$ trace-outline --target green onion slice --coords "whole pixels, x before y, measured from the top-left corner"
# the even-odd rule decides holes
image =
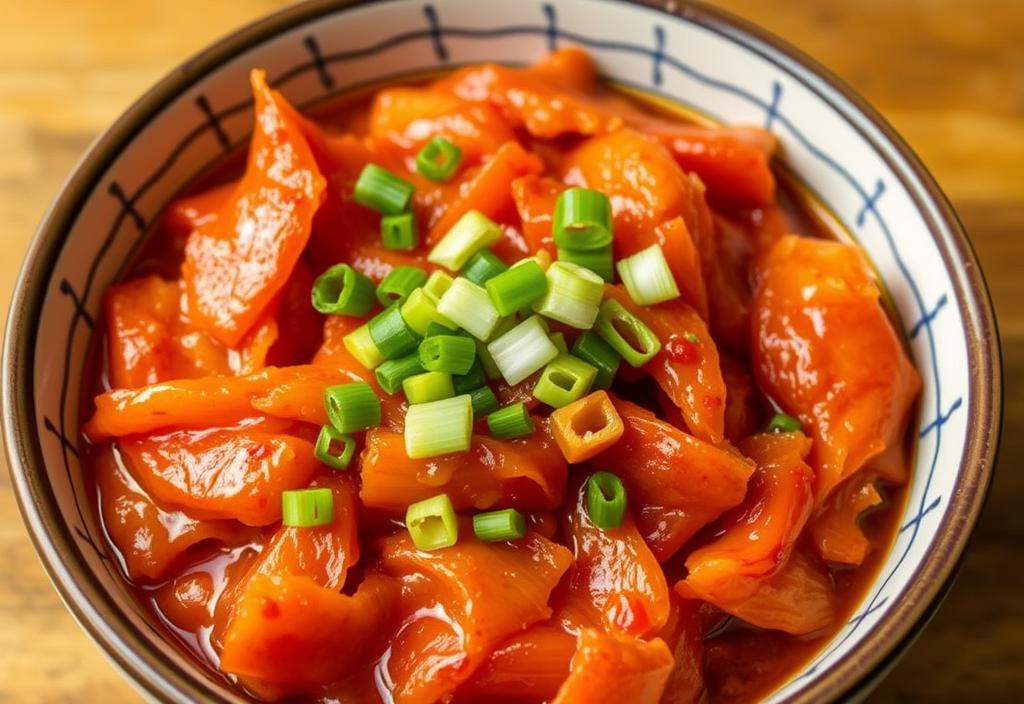
[[[468,393],[486,384],[488,379],[479,361],[474,361],[470,368],[465,374],[453,376],[453,384],[456,394]],[[476,345],[476,341],[474,341],[474,348]]]
[[[490,414],[498,408],[499,404],[498,400],[492,389],[488,386],[479,387],[467,393],[471,397],[471,401],[474,417]]]
[[[535,428],[533,421],[524,403],[520,402],[502,408],[489,414],[487,420],[489,431],[493,437],[501,439],[510,439],[531,434]]]
[[[374,371],[378,383],[385,392],[393,394],[402,388],[402,383],[405,379],[426,372],[421,364],[418,352],[413,352],[405,356],[383,362]]]
[[[429,277],[423,289],[438,299],[447,291],[454,281],[453,277],[445,272],[440,270],[435,270]]]
[[[435,136],[417,153],[416,164],[417,172],[429,179],[436,182],[444,182],[450,180],[460,164],[462,159],[462,150],[449,140],[442,136]]]
[[[660,349],[661,343],[655,334],[639,319],[614,299],[606,299],[601,305],[595,328],[598,334],[624,359],[633,367],[640,367],[654,357]]]
[[[359,204],[385,215],[396,215],[402,213],[408,209],[414,189],[413,185],[385,169],[375,164],[367,164],[361,172],[354,187],[354,200]]]
[[[560,332],[549,334],[549,338],[558,350],[560,354],[569,354],[569,350],[566,342],[564,333]]]
[[[459,335],[444,334],[426,338],[419,346],[419,355],[422,366],[427,370],[432,371],[446,372],[459,375],[467,373],[474,364],[476,353],[476,345],[473,339]]]
[[[424,287],[413,290],[401,305],[400,312],[407,325],[419,336],[425,336],[431,323],[436,323],[452,329],[457,327],[454,323],[443,316],[437,311],[438,298]]]
[[[386,359],[390,359],[407,354],[415,349],[420,339],[405,321],[401,314],[400,304],[395,303],[373,317],[367,324],[370,336],[382,356]]]
[[[597,371],[593,385],[594,389],[606,389],[610,388],[620,366],[621,356],[604,340],[592,331],[584,331],[577,339],[572,348],[572,355],[594,366]]]
[[[546,273],[548,288],[547,293],[541,298],[533,302],[532,307],[534,311],[546,317],[583,330],[590,329],[594,324],[604,291],[604,281],[597,274],[580,266],[562,261],[551,263]]]
[[[571,188],[560,194],[556,202],[552,222],[553,239],[558,247],[573,250],[594,250],[609,246],[612,241],[612,214],[609,199],[602,193],[595,190],[579,188]]]
[[[778,433],[800,432],[803,428],[801,421],[794,417],[784,413],[775,413],[767,425],[767,432]]]
[[[363,316],[373,307],[373,282],[367,277],[346,264],[339,264],[329,268],[315,280],[311,293],[312,305],[318,312],[331,315]]]
[[[473,416],[471,395],[465,394],[433,402],[410,405],[406,414],[404,436],[407,455],[413,459],[426,458],[468,450],[471,444]]]
[[[632,300],[639,305],[652,305],[679,297],[680,293],[672,272],[667,262],[660,244],[655,244],[629,257],[619,260],[616,265],[619,274]]]
[[[406,397],[410,404],[421,404],[449,398],[455,395],[451,375],[445,372],[435,371],[430,371],[405,378],[402,382],[402,387]]]
[[[458,521],[451,501],[447,494],[441,494],[407,506],[405,525],[416,548],[423,551],[430,551],[454,546],[458,539]]]
[[[331,424],[339,433],[347,434],[364,430],[379,424],[381,419],[381,408],[380,401],[368,383],[362,381],[358,381],[327,387],[324,391],[324,400],[326,412]]]
[[[327,525],[333,522],[333,492],[328,488],[308,488],[299,490],[287,490],[282,492],[282,524],[285,526],[303,528]]]
[[[486,282],[506,271],[508,267],[494,253],[486,248],[475,253],[461,270],[460,275],[478,285],[484,286]]]
[[[443,266],[452,271],[457,271],[463,268],[474,253],[492,245],[500,239],[503,233],[500,227],[480,212],[472,209],[464,215],[429,253],[428,261]]]
[[[414,214],[409,212],[392,215],[381,216],[380,229],[382,245],[388,249],[402,251],[412,251],[419,245],[418,225]]]
[[[417,267],[409,266],[396,266],[387,274],[377,287],[376,295],[381,304],[386,307],[396,303],[403,303],[412,292],[427,282],[428,277],[425,271]]]
[[[352,356],[361,364],[368,369],[374,369],[386,360],[384,356],[372,338],[368,324],[364,324],[343,337],[343,344]]]
[[[484,289],[464,278],[457,278],[440,298],[437,308],[438,312],[478,339],[488,340],[497,326],[501,317]]]
[[[514,508],[476,514],[473,518],[473,530],[477,538],[486,542],[493,542],[522,539],[526,534],[526,522],[524,516]]]
[[[515,385],[547,364],[558,355],[558,349],[550,339],[541,318],[534,315],[511,329],[487,345],[487,350],[490,354],[494,363],[508,384]]]
[[[507,316],[528,306],[547,292],[547,280],[544,269],[533,259],[529,258],[520,261],[504,272],[488,280],[484,286],[500,315]]]
[[[583,267],[592,271],[608,283],[613,282],[614,274],[612,247],[609,245],[603,248],[592,250],[570,250],[558,247],[557,254],[558,260],[574,264]]]
[[[586,506],[589,519],[599,528],[603,530],[618,528],[623,521],[627,505],[627,496],[626,489],[619,477],[614,474],[602,471],[589,476],[586,487]]]
[[[355,453],[355,439],[350,435],[341,433],[330,425],[323,425],[319,433],[315,445],[314,451],[318,460],[335,470],[342,470],[347,469]]]
[[[561,355],[546,366],[533,390],[534,397],[555,408],[560,408],[581,398],[589,391],[597,373],[597,368],[570,355]]]

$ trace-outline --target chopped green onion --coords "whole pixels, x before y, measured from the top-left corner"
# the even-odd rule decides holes
[[[535,398],[555,408],[560,408],[581,398],[588,392],[596,376],[597,368],[570,355],[561,355],[545,367],[533,391]]]
[[[381,304],[386,307],[394,303],[403,303],[413,291],[423,285],[427,280],[427,273],[418,267],[406,266],[396,266],[385,276],[376,289],[376,295]]]
[[[418,352],[414,352],[402,357],[386,361],[376,368],[374,372],[378,383],[384,391],[390,394],[396,393],[402,386],[402,382],[409,377],[424,373],[426,371],[421,364]]]
[[[330,488],[308,488],[296,490],[287,490],[282,492],[282,522],[283,526],[303,528],[327,525],[333,522],[333,494]]]
[[[501,372],[494,361],[493,357],[488,349],[487,343],[477,340],[477,358],[488,380],[494,380],[502,377]]]
[[[368,164],[363,169],[358,178],[354,188],[354,200],[359,204],[385,215],[397,215],[407,210],[414,190],[413,185],[385,169],[375,164]]]
[[[458,520],[453,506],[447,494],[441,494],[407,506],[405,525],[416,548],[423,551],[430,551],[450,547],[456,544],[458,537]]]
[[[323,425],[319,433],[314,448],[315,456],[323,463],[335,470],[342,470],[347,469],[355,453],[355,439],[350,435],[341,433],[330,425]]]
[[[438,371],[453,374],[464,374],[468,372],[474,363],[476,352],[476,346],[474,340],[463,336],[445,334],[427,338],[419,345],[419,355],[422,366],[429,371]]]
[[[435,136],[417,153],[416,164],[417,172],[429,179],[436,182],[444,182],[449,180],[457,169],[462,159],[462,150],[449,140],[441,136]]]
[[[327,387],[324,391],[325,410],[332,426],[340,433],[347,434],[364,430],[379,424],[381,419],[381,402],[367,382],[359,381]]]
[[[462,269],[461,275],[476,284],[482,286],[491,279],[506,271],[508,268],[494,253],[487,249],[483,249],[473,255]]]
[[[477,388],[486,384],[488,380],[481,365],[478,362],[474,361],[469,370],[464,374],[453,377],[453,384],[456,394],[468,393]]]
[[[478,339],[487,340],[492,334],[499,322],[501,317],[484,289],[464,278],[457,278],[441,297],[437,305],[438,312]]]
[[[380,223],[381,242],[384,247],[391,250],[408,251],[415,250],[419,243],[418,226],[414,213],[409,212],[382,216]]]
[[[619,477],[614,474],[602,471],[591,475],[587,481],[586,494],[586,505],[589,518],[597,527],[603,530],[612,529],[620,526],[625,516],[627,504],[627,496],[625,487]]]
[[[597,316],[604,290],[604,282],[602,278],[590,270],[568,262],[559,261],[551,264],[546,273],[548,288],[547,293],[540,299],[533,302],[532,307],[535,312],[573,327],[586,330],[592,327]]]
[[[576,264],[592,271],[598,275],[606,282],[612,283],[614,276],[612,248],[610,245],[603,248],[588,251],[580,250],[570,250],[558,247],[557,254],[558,260]]]
[[[462,336],[472,340],[473,338],[456,327],[451,327],[435,320],[431,320],[426,327],[424,338],[439,336]]]
[[[504,316],[525,308],[547,292],[547,280],[544,269],[532,258],[520,261],[506,271],[487,281],[485,285],[488,293],[498,312]]]
[[[767,432],[778,433],[800,432],[803,428],[801,421],[796,418],[784,413],[775,413],[767,425]]]
[[[343,337],[343,344],[352,356],[361,364],[368,369],[374,369],[386,360],[370,335],[368,324],[364,324]]]
[[[456,325],[440,314],[437,310],[438,298],[424,287],[413,290],[401,305],[400,312],[407,325],[418,335],[425,336],[429,326],[433,322],[454,329]]]
[[[563,333],[560,332],[549,334],[549,338],[558,350],[560,354],[568,354],[569,350]]]
[[[645,249],[617,262],[616,267],[630,297],[637,305],[650,305],[674,299],[680,296],[679,290],[660,244],[656,243]]]
[[[502,374],[494,361],[493,357],[487,347],[488,343],[484,341],[477,340],[477,358],[487,378],[491,380],[502,378]],[[516,326],[516,316],[510,315],[502,319],[491,336],[491,341],[495,340]]]
[[[609,199],[601,191],[579,188],[571,188],[560,194],[556,202],[552,222],[552,236],[557,246],[565,249],[586,251],[603,248],[612,243],[612,214]]]
[[[479,211],[471,210],[464,215],[429,253],[428,261],[445,267],[453,271],[461,270],[473,254],[482,249],[489,247],[500,239],[503,233],[501,228]]]
[[[592,388],[599,389],[609,389],[620,366],[621,357],[608,343],[592,331],[585,331],[577,339],[572,348],[572,354],[594,366],[598,370]]]
[[[492,436],[501,439],[510,439],[531,434],[534,430],[534,423],[524,403],[520,402],[509,405],[491,413],[487,417],[488,428]]]
[[[524,516],[516,510],[512,508],[477,514],[473,517],[473,529],[477,538],[486,542],[494,542],[520,539],[526,535],[526,524]]]
[[[402,317],[399,304],[395,303],[369,320],[367,324],[370,336],[380,352],[385,359],[390,359],[404,355],[414,350],[418,342],[418,337]]]
[[[315,280],[311,293],[313,307],[320,313],[335,315],[364,316],[373,305],[373,282],[367,277],[346,264],[339,264],[329,268]]]
[[[489,414],[498,408],[499,402],[492,389],[488,386],[482,386],[467,393],[471,398],[471,403],[473,411],[475,417]]]
[[[404,432],[406,452],[410,458],[417,459],[430,457],[468,450],[471,446],[473,415],[471,395],[465,394],[451,398],[425,403],[410,405],[406,414]]]
[[[453,277],[445,272],[440,270],[435,270],[429,277],[423,288],[438,300],[448,289],[454,281]]]
[[[402,388],[405,395],[410,404],[422,404],[453,397],[455,394],[451,376],[448,372],[430,371],[405,378],[402,382]]]
[[[624,359],[633,367],[640,367],[652,358],[660,350],[661,342],[653,332],[639,319],[614,299],[606,299],[601,306],[595,327],[596,332]]]
[[[540,317],[534,315],[511,329],[487,345],[487,350],[490,354],[496,366],[507,383],[514,385],[526,378],[552,360],[558,355],[558,349],[551,341]]]

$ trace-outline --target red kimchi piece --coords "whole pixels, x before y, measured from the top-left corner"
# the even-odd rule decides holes
[[[813,471],[804,461],[811,442],[800,433],[754,435],[739,447],[758,464],[743,504],[722,518],[724,529],[713,541],[690,554],[685,562],[689,573],[679,588],[681,592],[709,602],[726,612],[735,614],[750,597],[760,589],[762,583],[773,576],[787,560],[810,514],[813,498]]]
[[[748,480],[754,470],[754,464],[734,451],[719,448],[698,439],[659,419],[652,413],[632,403],[616,400],[615,405],[626,429],[619,442],[593,460],[593,464],[618,474],[626,485],[631,505],[638,507],[634,514],[637,526],[659,561],[664,562],[701,528],[744,499]]]
[[[920,379],[879,302],[880,292],[858,249],[836,242],[789,236],[779,240],[757,264],[758,283],[752,319],[753,362],[761,385],[788,413],[799,418],[815,439],[810,462],[817,472],[816,500],[820,503],[844,480],[887,449],[902,442],[908,412],[920,388]]]
[[[187,243],[182,273],[186,282],[189,314],[194,323],[230,348],[235,346],[285,285],[309,238],[314,215],[322,199],[325,182],[291,108],[280,94],[267,88],[264,71],[254,70],[251,75],[256,116],[246,172],[233,195],[210,223],[192,232]]]
[[[665,642],[658,638],[648,641],[620,633],[603,633],[587,628],[580,635],[570,674],[551,704],[576,704],[582,702],[589,704],[656,704],[660,701],[673,665],[673,656]]]

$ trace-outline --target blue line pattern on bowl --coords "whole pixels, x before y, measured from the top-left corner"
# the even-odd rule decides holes
[[[655,90],[663,81],[663,71],[667,67],[705,85],[739,97],[764,111],[764,126],[777,132],[784,130],[847,183],[864,203],[854,219],[858,227],[863,227],[870,216],[880,228],[891,253],[914,298],[919,316],[907,332],[910,338],[916,338],[922,330],[926,333],[929,365],[935,391],[935,405],[919,432],[920,438],[935,432],[935,445],[923,493],[914,515],[899,530],[912,532],[899,559],[869,596],[863,609],[848,621],[842,636],[820,653],[796,679],[814,676],[823,661],[858,631],[868,617],[885,606],[891,597],[883,592],[914,544],[922,519],[942,504],[943,496],[930,497],[929,491],[939,455],[943,426],[963,405],[963,398],[958,397],[947,407],[943,406],[935,340],[932,325],[953,294],[944,293],[928,308],[897,247],[888,225],[875,206],[885,193],[885,182],[878,178],[870,192],[854,176],[823,149],[811,142],[783,110],[783,85],[776,80],[770,84],[770,103],[740,86],[711,76],[675,58],[666,48],[664,27],[656,23],[652,26],[652,47],[585,36],[560,27],[555,6],[545,3],[539,6],[547,22],[542,25],[523,24],[484,28],[445,26],[435,5],[423,5],[426,29],[397,34],[377,43],[354,50],[324,54],[315,36],[309,34],[302,41],[312,59],[289,68],[270,82],[277,89],[310,70],[316,72],[326,94],[336,86],[329,69],[333,65],[373,55],[393,47],[420,40],[430,40],[439,66],[447,65],[451,56],[444,37],[484,39],[515,35],[535,35],[546,37],[549,50],[556,49],[560,40],[594,49],[645,56],[651,60],[651,92],[678,101],[678,96],[666,95]],[[137,242],[144,236],[149,225],[134,205],[170,168],[183,151],[205,132],[211,129],[226,150],[231,148],[220,122],[252,106],[251,98],[215,112],[204,95],[195,100],[203,119],[167,156],[157,169],[128,197],[118,181],[109,183],[108,192],[122,207],[91,264],[80,293],[65,279],[60,282],[60,292],[72,299],[74,308],[69,327],[57,424],[45,415],[43,424],[61,443],[65,471],[71,476],[69,455],[78,458],[77,446],[67,433],[68,371],[73,342],[80,320],[91,331],[95,323],[83,305],[92,291],[96,271],[126,219],[135,225]],[[105,560],[109,560],[106,551],[76,526],[75,533]],[[80,520],[85,524],[83,510],[75,497]],[[726,35],[715,32],[729,41],[736,41]]]

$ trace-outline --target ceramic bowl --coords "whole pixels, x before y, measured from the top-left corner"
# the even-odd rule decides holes
[[[113,281],[163,206],[210,163],[248,138],[251,117],[246,75],[251,66],[267,67],[272,83],[300,107],[363,84],[480,60],[523,64],[556,47],[572,43],[587,48],[608,78],[725,123],[761,124],[776,133],[784,150],[779,165],[807,187],[870,257],[893,300],[924,383],[913,431],[918,437],[911,482],[897,540],[854,615],[808,665],[773,693],[771,701],[813,702],[856,697],[881,676],[937,606],[961,558],[989,484],[1000,424],[1000,366],[997,334],[987,290],[966,236],[948,202],[915,156],[882,118],[825,69],[778,39],[723,12],[687,2],[643,2],[592,0],[391,0],[383,2],[328,0],[292,6],[216,43],[174,71],[140,99],[92,146],[46,214],[26,257],[11,308],[3,360],[3,422],[13,481],[32,539],[59,593],[82,626],[135,684],[152,699],[187,702],[242,699],[221,680],[163,637],[132,598],[109,551],[81,476],[77,449],[80,381],[103,290]]]

